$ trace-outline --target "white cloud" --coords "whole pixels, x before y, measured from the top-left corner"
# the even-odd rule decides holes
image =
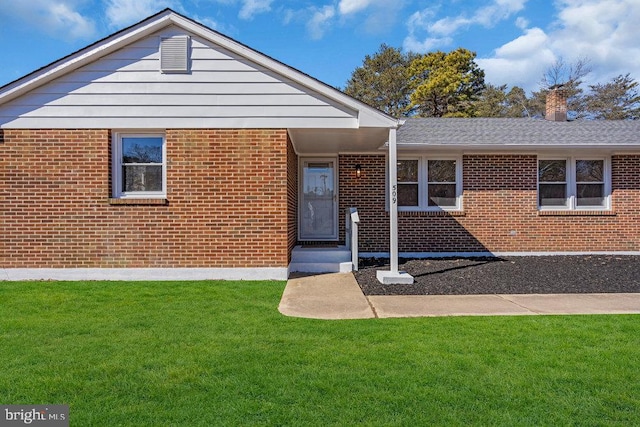
[[[476,23],[488,28],[493,27],[498,22],[508,18],[514,14],[522,10],[528,0],[495,0],[493,4],[484,7],[477,10],[471,19],[472,23]]]
[[[496,49],[494,56],[490,58],[477,58],[476,62],[485,72],[485,81],[496,85],[507,84],[511,86],[519,86],[529,91],[538,89],[538,84],[545,70],[556,60],[556,56],[550,48],[548,36],[540,28],[533,28],[526,31],[523,35],[508,43]]]
[[[446,35],[450,35],[454,33],[461,27],[468,26],[474,23],[473,20],[461,16],[453,18],[449,17],[444,18],[432,23],[429,23],[426,28],[430,34]]]
[[[529,26],[529,22],[526,18],[522,17],[517,17],[519,18],[516,18],[515,24],[519,29],[524,30],[528,28]]]
[[[313,14],[312,18],[308,21],[307,25],[307,29],[310,35],[313,39],[317,40],[323,37],[328,28],[330,24],[331,19],[335,16],[336,12],[333,6],[327,5],[320,9],[316,9]]]
[[[453,39],[449,37],[439,38],[427,38],[421,41],[412,36],[408,36],[403,43],[403,50],[411,52],[426,52],[438,49],[442,47],[451,45],[453,43]]]
[[[92,20],[83,16],[79,13],[71,9],[68,5],[61,3],[54,3],[50,5],[50,14],[47,22],[52,28],[61,29],[66,29],[72,38],[84,38],[93,35],[95,28],[94,24]]]
[[[96,31],[95,24],[93,20],[78,11],[79,6],[78,1],[70,0],[58,0],[54,1],[46,0],[16,1],[8,1],[0,0],[0,15],[6,15],[13,19],[17,19],[54,37],[62,39],[86,39],[94,36]]]
[[[239,13],[239,17],[246,20],[251,19],[257,14],[267,12],[271,10],[271,4],[274,0],[243,0],[243,4],[241,9]]]
[[[109,26],[113,28],[121,28],[135,23],[158,12],[166,7],[177,9],[180,4],[174,0],[106,0],[106,14]]]
[[[209,17],[203,17],[196,15],[190,17],[197,22],[201,23],[207,27],[222,33],[229,36],[237,34],[237,29],[231,24],[226,23],[222,23],[213,19]]]
[[[446,17],[434,22],[425,23],[425,27],[429,33],[433,33],[441,35],[451,35],[461,28],[473,25],[479,25],[487,28],[491,28],[499,22],[512,16],[513,14],[522,10],[527,0],[494,0],[494,3],[478,9],[470,16],[463,14],[453,17]]]
[[[433,21],[438,9],[437,7],[430,7],[415,13],[410,17],[408,22],[409,34],[404,42],[404,48],[409,49],[413,46],[422,48],[419,52],[424,52],[428,49],[442,46],[451,42],[451,37],[462,29],[477,25],[487,28],[491,28],[500,22],[509,18],[514,14],[522,10],[528,0],[494,0],[491,4],[477,9],[470,14],[465,13],[455,16],[449,16]],[[424,42],[417,42],[420,33],[425,33]]]
[[[622,74],[631,73],[634,78],[640,79],[640,43],[637,26],[640,21],[640,6],[637,0],[565,0],[558,4],[561,8],[555,30],[550,33],[551,45],[556,52],[567,60],[583,57],[587,57],[591,60],[593,72],[586,81],[597,82]]]
[[[549,40],[544,31],[538,28],[533,28],[525,31],[525,34],[515,39],[496,49],[496,56],[505,58],[518,59],[530,57],[541,50],[546,48]]]
[[[405,4],[405,0],[340,0],[337,6],[337,10],[341,19],[341,25],[345,27],[350,27],[358,31],[362,31],[369,34],[380,34],[392,32],[397,23],[398,17]]]
[[[635,0],[563,0],[556,3],[557,19],[550,24],[546,32],[539,28],[525,29],[523,35],[495,50],[491,57],[477,59],[478,64],[486,71],[486,81],[496,84],[518,85],[528,90],[539,90],[538,84],[545,70],[557,60],[562,57],[565,63],[571,64],[582,58],[589,58],[592,71],[584,80],[586,84],[603,83],[618,75],[630,73],[633,78],[640,79],[640,45],[637,30],[637,24],[640,20],[640,8]]]
[[[365,9],[372,4],[376,0],[340,0],[338,7],[340,14],[345,15],[358,12]]]
[[[343,29],[347,28],[355,32],[362,32],[372,34],[388,33],[393,31],[399,14],[407,0],[335,0],[323,6],[312,6],[302,9],[293,10],[289,8],[281,9],[283,23],[286,25],[294,21],[301,21],[306,22],[307,31],[312,39],[319,40],[333,27],[337,26]]]
[[[214,0],[215,3],[221,4],[227,6],[233,6],[240,5],[240,9],[238,13],[238,18],[245,20],[249,20],[253,19],[255,15],[271,11],[271,6],[274,0]]]

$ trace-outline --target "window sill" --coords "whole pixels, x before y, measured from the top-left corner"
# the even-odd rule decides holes
[[[109,198],[109,205],[168,205],[169,201],[165,198],[139,198],[141,199],[133,198]]]
[[[462,217],[466,216],[466,212],[458,210],[444,211],[406,211],[398,210],[398,217]]]
[[[538,216],[616,216],[616,212],[609,210],[538,210]]]

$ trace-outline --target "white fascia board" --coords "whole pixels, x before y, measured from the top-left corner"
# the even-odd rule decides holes
[[[625,153],[637,153],[640,149],[640,144],[636,145],[620,145],[604,144],[600,145],[588,144],[573,144],[551,145],[547,144],[533,145],[515,145],[493,144],[489,145],[465,144],[419,144],[411,143],[407,144],[397,143],[397,149],[404,151],[422,151],[427,150],[450,151],[461,151],[466,154],[481,153],[479,154],[496,153],[527,153],[545,151],[585,150],[618,152]]]

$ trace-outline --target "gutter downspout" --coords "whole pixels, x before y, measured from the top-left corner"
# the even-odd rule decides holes
[[[389,206],[390,230],[390,271],[377,271],[377,280],[383,284],[413,284],[414,278],[406,272],[400,272],[398,268],[398,209],[397,191],[398,187],[397,180],[397,139],[396,141],[397,128],[389,128],[388,152]],[[405,123],[403,121],[398,121],[398,127]]]

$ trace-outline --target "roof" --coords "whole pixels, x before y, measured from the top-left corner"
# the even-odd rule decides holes
[[[174,25],[200,37],[302,86],[307,90],[321,95],[357,112],[359,127],[371,127],[394,128],[399,123],[396,119],[300,71],[255,50],[241,43],[184,16],[170,9],[166,9],[136,24],[115,33],[59,60],[52,63],[0,88],[0,105],[19,97],[41,86],[61,77],[154,33],[167,26]]]
[[[409,118],[397,132],[397,141],[399,146],[431,147],[440,146],[483,149],[492,148],[556,148],[570,146],[574,148],[640,148],[640,121],[614,120],[588,120],[557,122],[541,119],[519,118]]]

